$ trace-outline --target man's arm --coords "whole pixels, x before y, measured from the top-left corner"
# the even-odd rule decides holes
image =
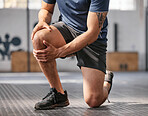
[[[42,6],[40,11],[39,12],[38,16],[39,22],[42,21],[48,23],[52,22],[51,21],[52,16],[54,8],[55,5],[53,4],[49,4],[43,1],[42,2]]]
[[[87,24],[88,30],[84,33],[80,35],[71,42],[59,48],[58,49],[58,57],[64,57],[72,53],[76,52],[80,50],[86,46],[92,43],[97,40],[98,36],[100,32],[106,17],[107,13],[108,12],[89,12],[87,20]]]
[[[51,21],[52,15],[54,10],[54,6],[56,5],[52,4],[49,4],[43,1],[42,0],[42,5],[41,9],[38,14],[38,17],[39,21],[35,28],[34,28],[31,36],[32,40],[33,40],[35,33],[40,30],[43,29],[47,28],[47,29],[51,30],[49,25],[48,25]]]

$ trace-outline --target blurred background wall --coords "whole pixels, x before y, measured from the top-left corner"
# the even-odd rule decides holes
[[[147,41],[146,34],[146,16],[147,0],[110,0],[110,10],[108,16],[109,21],[109,25],[108,30],[109,30],[108,37],[108,52],[134,52],[138,53],[138,70],[142,71],[146,70],[147,62],[146,39]],[[0,0],[0,70],[1,72],[6,71],[12,71],[12,60],[11,53],[15,51],[23,51],[27,52],[28,48],[28,40],[29,42],[29,51],[32,52],[33,47],[30,38],[28,39],[33,29],[33,28],[38,21],[38,12],[41,6],[41,1],[39,0],[26,0]],[[57,66],[59,71],[78,71],[79,69],[76,65],[77,62],[75,57],[71,57],[73,58],[66,58],[65,60],[59,59],[57,59]],[[52,21],[52,23],[58,21],[59,11],[58,12],[58,7],[56,6]],[[27,7],[29,10],[29,25],[28,25],[27,20],[28,13],[27,11]],[[118,26],[117,30],[114,29]],[[28,31],[28,27],[29,26],[29,34]],[[16,59],[20,59],[18,56]]]
[[[129,4],[129,10],[127,10],[125,6],[125,9],[123,4],[123,8],[122,6],[121,10],[110,10],[109,15],[109,31],[108,36],[109,40],[108,44],[108,51],[115,51],[115,41],[114,26],[116,23],[118,27],[117,34],[118,41],[117,43],[118,51],[121,52],[138,52],[138,58],[139,58],[138,62],[139,66],[139,70],[145,70],[146,68],[146,43],[146,22],[145,18],[146,12],[146,1],[142,0],[133,0],[130,5],[130,2],[132,0],[128,0],[127,9]],[[124,0],[123,1],[124,3]]]

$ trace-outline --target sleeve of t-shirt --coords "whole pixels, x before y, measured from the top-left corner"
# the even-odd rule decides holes
[[[109,0],[91,0],[89,11],[94,12],[103,12],[108,11],[109,7]]]
[[[55,4],[56,2],[56,0],[42,0],[45,2],[49,4]]]

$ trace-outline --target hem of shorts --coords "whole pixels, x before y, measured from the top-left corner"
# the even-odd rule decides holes
[[[77,64],[77,65],[81,70],[81,67],[84,67],[96,69],[100,71],[101,71],[106,74],[106,69],[105,71],[97,67],[93,67],[84,65]]]

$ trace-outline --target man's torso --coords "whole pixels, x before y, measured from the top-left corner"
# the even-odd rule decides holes
[[[44,0],[45,2],[48,1],[57,2],[59,9],[61,14],[60,19],[62,21],[66,24],[71,27],[77,31],[81,33],[84,33],[87,29],[87,19],[88,13],[90,10],[91,5],[94,3],[102,4],[106,3],[103,1],[110,1],[108,0]],[[98,37],[99,40],[103,42],[105,42],[108,40],[106,39],[107,33],[107,26],[108,24],[107,17],[104,23],[99,36]],[[98,6],[93,7],[93,9],[96,13],[95,9],[99,9]],[[101,7],[100,10],[102,10]]]

